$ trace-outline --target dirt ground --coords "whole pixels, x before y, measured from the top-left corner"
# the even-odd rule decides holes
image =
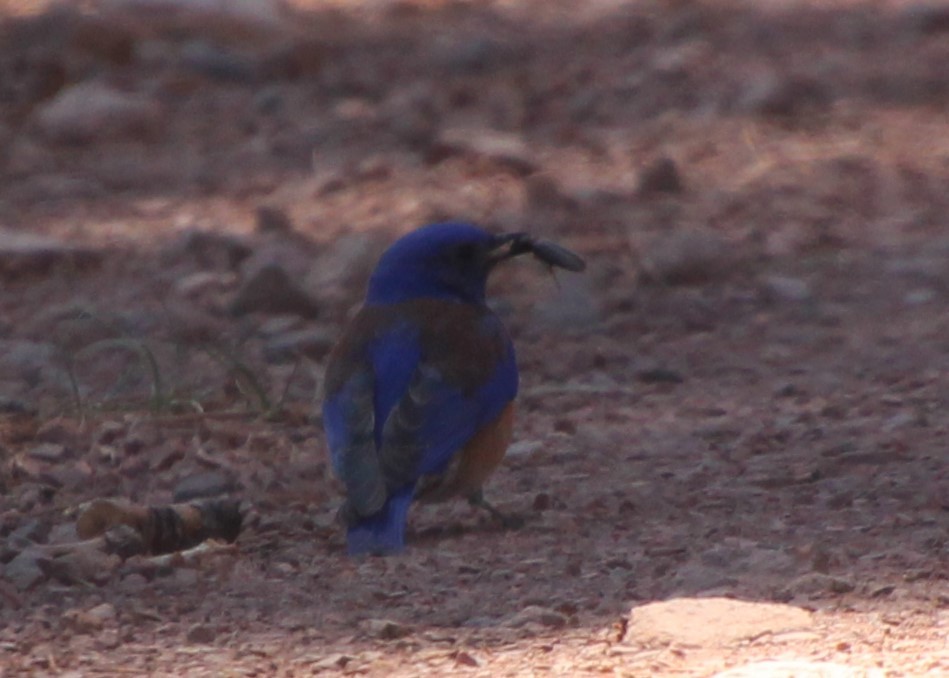
[[[801,662],[783,670],[747,669],[746,676],[946,676],[949,664],[949,220],[949,3],[554,0],[296,0],[288,6],[238,1],[224,14],[146,0],[54,4],[11,0],[0,9],[0,675],[537,675],[707,676],[762,660]],[[496,230],[520,228],[557,240],[586,257],[587,273],[550,276],[539,264],[519,260],[496,274],[490,293],[518,348],[522,379],[515,444],[485,493],[499,508],[524,517],[524,528],[506,531],[462,502],[414,509],[405,555],[351,561],[334,518],[340,500],[319,426],[318,389],[329,345],[357,304],[375,256],[394,237],[430,220],[468,218]],[[113,496],[150,506],[220,493],[243,501],[245,527],[234,545],[215,542],[173,558],[97,556],[50,548],[77,541],[73,523],[83,502]],[[656,601],[712,597],[792,605],[813,612],[806,628],[698,644],[635,632],[629,610]]]

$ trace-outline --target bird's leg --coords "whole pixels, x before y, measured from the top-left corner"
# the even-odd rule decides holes
[[[471,506],[480,508],[486,511],[505,529],[518,529],[524,526],[524,521],[522,517],[502,512],[489,503],[484,497],[483,490],[479,488],[468,496],[468,501]]]

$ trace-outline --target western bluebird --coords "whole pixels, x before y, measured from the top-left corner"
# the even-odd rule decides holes
[[[365,302],[330,355],[324,385],[323,419],[334,471],[345,486],[346,500],[339,514],[346,523],[349,554],[390,553],[403,549],[408,508],[413,499],[438,501],[459,495],[488,508],[481,496],[481,486],[503,458],[511,438],[518,373],[513,345],[499,318],[485,304],[488,272],[502,260],[529,252],[552,266],[582,271],[583,260],[560,246],[519,233],[495,236],[471,224],[445,223],[428,225],[399,239],[383,254],[370,279]]]

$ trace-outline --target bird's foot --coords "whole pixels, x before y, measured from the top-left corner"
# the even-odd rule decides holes
[[[474,507],[481,508],[490,514],[492,518],[500,524],[505,530],[516,530],[522,528],[525,523],[524,518],[516,514],[509,514],[501,511],[492,505],[484,498],[483,493],[479,490],[468,497],[469,504]]]

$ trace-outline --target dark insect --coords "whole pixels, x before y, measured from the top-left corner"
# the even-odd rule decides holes
[[[511,245],[508,256],[515,256],[526,253],[530,253],[536,258],[549,266],[576,272],[585,271],[586,263],[580,256],[566,248],[548,240],[533,237],[525,233],[510,234]]]

